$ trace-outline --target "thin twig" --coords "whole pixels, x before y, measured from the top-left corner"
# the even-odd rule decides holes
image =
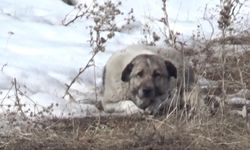
[[[81,7],[82,7],[82,4],[76,7],[75,9],[78,9],[78,11],[76,15],[75,15],[73,19],[72,19],[66,23],[65,23],[67,18],[70,14],[70,13],[74,12],[72,11],[65,16],[62,22],[63,25],[66,26],[67,26],[73,23],[80,18],[84,17],[89,11],[93,4],[93,1],[92,4],[87,8],[86,8],[87,6],[85,5],[83,6],[84,8],[85,6],[86,10],[83,12]]]
[[[20,99],[18,95],[18,91],[16,78],[14,78],[14,82],[15,92],[16,102],[15,103],[17,104],[15,104],[18,108],[17,112],[18,111],[20,111],[23,117],[26,118],[27,118],[24,112],[23,113],[22,105],[20,101]]]
[[[95,100],[97,101],[98,100],[97,91],[97,85],[96,72],[96,66],[95,61],[93,61],[94,65],[94,79],[95,93]]]
[[[1,104],[0,105],[3,105],[4,100],[8,97],[10,93],[13,88],[14,85],[12,84],[10,88],[9,88],[7,92],[1,101]]]
[[[68,86],[66,83],[66,86],[67,88],[63,97],[64,98],[66,97],[64,96],[71,95],[69,92],[69,91],[71,87],[76,81],[83,72],[85,72],[85,70],[91,66],[91,64],[90,66],[91,62],[93,62],[94,57],[97,55],[98,51],[96,51],[89,60],[85,66],[85,67],[80,69],[78,73],[73,79]]]

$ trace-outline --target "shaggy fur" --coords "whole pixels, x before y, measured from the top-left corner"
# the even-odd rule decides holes
[[[156,114],[163,108],[169,109],[178,106],[178,107],[184,104],[183,93],[184,89],[191,89],[192,85],[195,81],[194,73],[188,62],[182,58],[180,54],[175,50],[158,48],[140,45],[135,45],[127,48],[112,55],[105,67],[103,74],[104,97],[102,101],[102,105],[105,112],[113,113],[132,114],[146,112],[152,114]]]

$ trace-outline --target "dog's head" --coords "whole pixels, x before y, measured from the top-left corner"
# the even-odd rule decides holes
[[[177,68],[169,61],[164,60],[162,57],[155,55],[151,55],[143,54],[145,55],[140,55],[136,57],[127,65],[123,71],[121,76],[121,80],[124,82],[129,82],[130,89],[136,105],[141,108],[144,109],[151,105],[155,103],[155,100],[160,98],[160,97],[165,100],[167,98],[170,86],[170,80],[172,77],[177,78]]]

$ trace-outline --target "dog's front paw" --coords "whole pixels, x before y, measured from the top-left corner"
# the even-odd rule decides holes
[[[121,104],[121,108],[125,115],[136,115],[136,114],[140,115],[144,113],[144,111],[135,105],[134,102],[133,102],[129,100],[125,101],[122,101]]]

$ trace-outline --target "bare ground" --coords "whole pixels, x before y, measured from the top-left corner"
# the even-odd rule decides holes
[[[52,150],[81,149],[109,149],[113,150],[122,149],[143,149],[154,150],[158,149],[187,150],[191,150],[214,149],[218,150],[222,149],[227,150],[241,149],[243,150],[250,149],[250,131],[245,120],[236,116],[219,114],[205,118],[194,118],[188,121],[179,118],[174,115],[170,118],[166,119],[165,117],[158,118],[142,117],[135,117],[131,118],[125,117],[78,118],[70,119],[49,119],[37,122],[35,126],[31,126],[21,130],[16,131],[13,135],[5,136],[1,137],[0,149],[15,150],[37,149],[41,150],[46,149]]]

